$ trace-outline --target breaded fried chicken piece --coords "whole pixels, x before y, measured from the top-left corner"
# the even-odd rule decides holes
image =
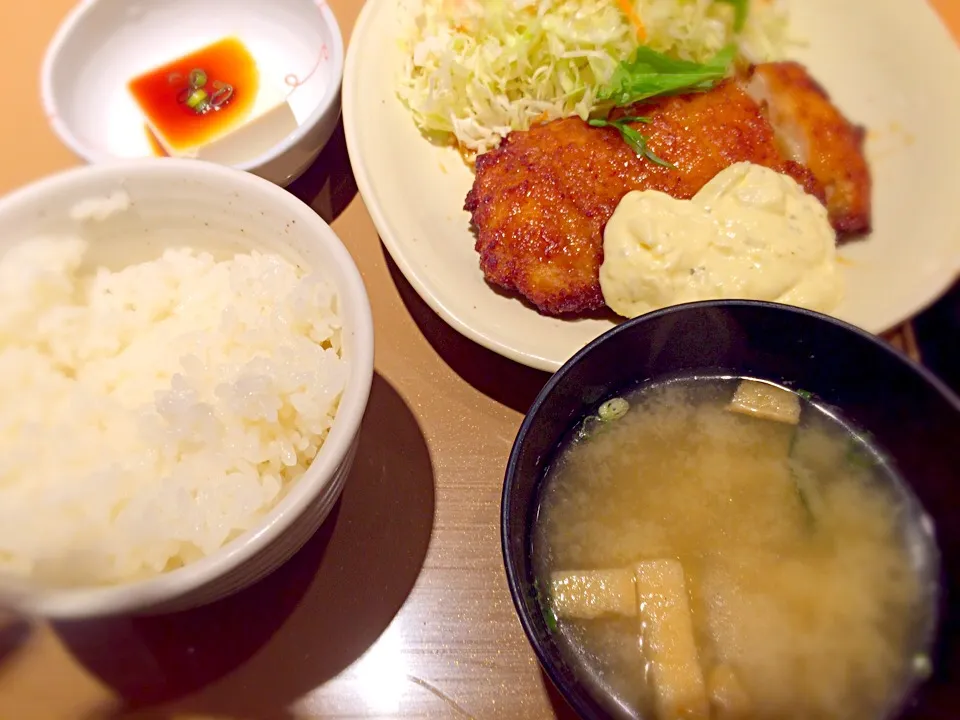
[[[803,66],[794,62],[761,64],[751,70],[744,82],[748,93],[763,106],[785,156],[808,167],[824,188],[829,217],[841,240],[847,236],[869,232],[871,224],[871,177],[863,149],[866,129],[851,124],[832,103],[826,92],[809,74]]]
[[[477,232],[476,248],[487,281],[519,293],[545,314],[556,315],[600,309],[605,305],[599,283],[599,269],[603,259],[603,229],[623,196],[631,190],[660,190],[683,200],[693,196],[720,171],[737,162],[753,162],[792,176],[809,192],[822,198],[822,188],[807,168],[784,158],[775,140],[773,130],[760,108],[735,81],[727,80],[709,92],[665,98],[621,111],[627,115],[649,116],[651,123],[636,126],[649,140],[649,149],[677,167],[673,170],[638,157],[614,128],[593,128],[579,118],[566,118],[508,135],[498,148],[476,158],[476,179],[465,203]]]

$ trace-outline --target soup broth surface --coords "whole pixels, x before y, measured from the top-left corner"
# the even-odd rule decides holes
[[[900,698],[925,645],[932,596],[918,568],[918,552],[907,531],[911,497],[884,463],[842,423],[812,402],[802,399],[799,425],[733,413],[727,408],[740,379],[688,379],[645,387],[623,396],[631,406],[624,416],[604,423],[589,417],[556,456],[545,482],[533,534],[533,559],[542,601],[565,655],[615,715],[658,718],[655,660],[644,646],[645,613],[642,599],[633,616],[615,611],[588,618],[566,615],[548,590],[557,574],[634,568],[645,561],[679,561],[708,712],[688,717],[735,717],[770,720],[838,718],[862,720],[883,717]],[[739,687],[734,709],[710,700],[709,677],[719,667],[732,672]]]

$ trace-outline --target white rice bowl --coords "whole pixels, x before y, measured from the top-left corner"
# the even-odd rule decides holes
[[[49,185],[73,185],[55,221],[13,222],[0,248],[0,452],[0,578],[40,587],[53,614],[71,616],[160,604],[200,604],[233,591],[269,572],[307,539],[335,502],[352,458],[372,376],[372,323],[359,275],[341,244],[333,249],[338,262],[319,262],[331,249],[312,246],[317,222],[336,240],[323,221],[293,197],[255,177],[194,161],[137,161],[144,177],[122,178],[118,190],[78,197],[80,175],[96,173],[115,181],[120,170],[83,168],[42,182],[0,204],[0,221]],[[176,179],[179,171],[210,185],[196,203],[178,189],[170,200],[151,197]],[[137,597],[111,597],[127,588],[141,588]],[[284,236],[278,241],[277,222],[286,217]],[[73,592],[85,602],[60,602]],[[220,184],[238,185],[231,197]],[[342,405],[348,417],[340,435]],[[306,474],[308,489],[296,488]]]

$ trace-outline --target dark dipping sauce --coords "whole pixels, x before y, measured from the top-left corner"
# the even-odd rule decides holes
[[[532,555],[541,606],[563,655],[601,705],[616,717],[786,720],[802,718],[868,720],[893,714],[916,683],[930,672],[928,654],[935,633],[938,558],[929,519],[884,454],[834,410],[798,393],[788,399],[801,410],[797,425],[731,411],[729,405],[742,378],[690,377],[642,386],[619,395],[631,406],[624,416],[604,422],[592,414],[570,431],[547,470],[532,534]]]
[[[127,87],[156,132],[162,134],[171,149],[185,151],[205,144],[234,128],[239,127],[249,114],[256,99],[259,85],[259,74],[254,58],[238,38],[228,37],[154,69],[131,80]],[[207,78],[201,89],[212,99],[224,83],[232,87],[228,101],[217,109],[201,113],[184,102],[191,72],[202,69]],[[155,154],[167,154],[158,143],[152,143]]]

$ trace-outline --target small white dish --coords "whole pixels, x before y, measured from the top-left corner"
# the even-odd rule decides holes
[[[254,250],[276,253],[320,273],[335,286],[342,325],[343,355],[349,365],[349,374],[332,427],[313,462],[282,499],[248,531],[211,554],[175,570],[145,580],[110,586],[59,590],[40,590],[28,583],[0,582],[0,602],[28,615],[68,619],[126,613],[155,613],[186,609],[227,596],[267,575],[291,557],[315,532],[335,505],[352,466],[373,377],[374,338],[371,311],[363,280],[350,255],[333,230],[314,211],[287,191],[250,174],[199,160],[149,158],[83,166],[44,178],[0,200],[0,225],[4,227],[0,256],[17,242],[47,234],[79,234],[91,244],[88,262],[114,268],[158,258],[167,247],[187,245],[219,255]],[[79,217],[74,207],[86,201],[108,198],[122,192],[128,200],[117,212],[91,222]]]
[[[960,50],[926,0],[879,2],[872,0],[787,0],[793,33],[807,43],[791,56],[806,65],[850,119],[869,128],[867,150],[873,173],[874,232],[869,238],[840,248],[847,296],[833,315],[874,333],[887,331],[933,302],[960,275],[960,221],[956,195],[960,180],[960,89],[943,79],[960,75]],[[518,362],[553,372],[581,348],[616,323],[592,318],[569,320],[543,316],[515,297],[494,290],[482,276],[464,200],[475,178],[453,148],[433,145],[420,134],[411,115],[396,96],[397,73],[404,63],[398,37],[418,5],[417,0],[367,0],[355,25],[346,62],[343,89],[344,129],[357,185],[387,250],[418,294],[453,328],[484,346]],[[936,67],[938,72],[916,72],[920,67]]]
[[[285,187],[308,168],[331,136],[339,120],[344,51],[341,33],[334,15],[324,0],[247,0],[238,3],[221,0],[82,0],[64,20],[46,51],[41,74],[41,95],[47,118],[56,134],[73,152],[90,163],[154,155],[142,113],[126,85],[134,77],[225,37],[235,36],[247,47],[257,63],[261,84],[283,89],[299,126],[266,152],[234,165]]]

